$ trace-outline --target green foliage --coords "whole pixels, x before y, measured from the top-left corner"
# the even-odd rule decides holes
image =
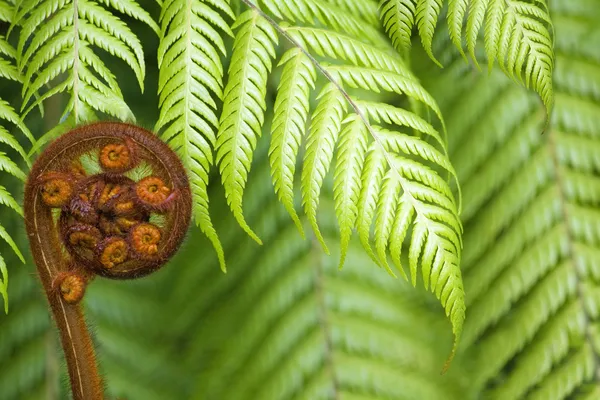
[[[449,375],[441,377],[439,371],[451,340],[447,333],[440,341],[439,330],[445,324],[438,314],[408,295],[410,288],[390,279],[385,271],[376,268],[357,242],[349,243],[347,263],[342,271],[337,270],[336,258],[324,255],[318,242],[296,240],[296,228],[272,200],[265,205],[264,194],[254,191],[248,195],[249,207],[263,237],[266,251],[258,251],[254,246],[244,246],[230,267],[231,280],[221,280],[218,287],[197,302],[196,307],[203,303],[219,304],[218,308],[209,311],[202,321],[190,321],[194,334],[205,338],[204,342],[195,346],[189,358],[190,362],[226,342],[231,344],[218,352],[200,374],[191,398],[281,399],[292,398],[317,399],[340,398],[399,398],[412,399],[461,398],[462,389],[457,368]],[[322,194],[322,208],[328,210],[330,218],[321,224],[324,237],[333,241],[337,236],[333,210],[334,204],[331,191]],[[262,167],[255,179],[264,179],[269,171]],[[419,335],[409,327],[429,327]],[[338,245],[331,245],[333,254],[339,254]],[[259,270],[249,272],[254,264],[261,265]],[[228,301],[219,301],[225,295]]]
[[[374,260],[395,276],[388,264],[388,247],[397,268],[407,277],[400,263],[404,238],[409,237],[409,265],[412,283],[416,286],[418,266],[422,269],[423,282],[441,300],[452,323],[456,338],[460,336],[464,315],[464,295],[459,267],[462,230],[454,197],[447,182],[430,165],[455,175],[447,157],[444,143],[435,129],[416,114],[378,102],[367,103],[366,110],[375,116],[372,121],[344,87],[375,93],[385,92],[406,96],[426,106],[441,119],[441,114],[434,100],[424,89],[399,57],[349,36],[347,32],[309,26],[291,26],[283,22],[278,31],[295,46],[282,57],[283,70],[277,98],[269,153],[275,190],[298,227],[303,231],[293,205],[294,171],[300,145],[304,142],[305,152],[302,158],[301,186],[302,202],[309,224],[327,254],[328,248],[318,226],[317,213],[321,191],[335,154],[338,154],[334,174],[335,202],[341,234],[341,267],[344,262],[349,241],[354,228],[358,228],[365,247]],[[236,38],[217,143],[217,156],[228,202],[239,224],[258,242],[258,238],[242,217],[242,199],[253,152],[264,120],[265,97],[276,33],[269,18],[255,8],[239,16],[236,26],[242,26]],[[339,11],[326,4],[311,3],[325,22],[344,20],[346,28],[359,25],[359,18]],[[422,127],[438,141],[433,144],[402,132],[405,126]],[[288,2],[270,2],[267,6],[274,15],[295,15]],[[318,91],[307,134],[304,139],[313,86]],[[383,115],[389,120],[392,129],[376,125]],[[325,77],[325,84],[315,84],[315,70]],[[373,240],[370,233],[371,225],[375,226]],[[391,114],[400,115],[404,118],[390,118]],[[412,238],[408,231],[413,223]],[[372,242],[378,255],[373,254]]]
[[[264,113],[266,106],[267,77],[272,65],[271,59],[275,56],[274,44],[277,40],[277,34],[274,28],[254,10],[249,10],[238,17],[233,28],[239,28],[234,44],[230,65],[228,82],[225,88],[223,110],[217,135],[216,154],[228,204],[240,225],[253,239],[260,244],[260,240],[244,220],[242,208],[242,198],[253,153],[264,122]]]
[[[7,153],[0,161],[5,176],[23,177],[30,140],[33,154],[65,127],[56,122],[70,112],[66,125],[92,118],[96,112],[125,120],[143,116],[180,155],[191,177],[196,225],[173,263],[153,277],[131,283],[95,281],[86,296],[87,315],[94,326],[108,396],[135,399],[195,398],[234,399],[478,399],[598,399],[600,239],[599,120],[600,87],[599,12],[593,0],[381,0],[260,0],[255,2],[219,0],[116,1],[60,0],[0,2],[0,21],[13,21],[10,40],[0,39],[0,80],[24,88],[27,126],[13,108],[13,99],[0,100],[0,118],[14,130],[0,134]],[[59,385],[62,369],[56,338],[32,276],[33,267],[14,268],[18,256],[6,251],[0,264],[2,295],[6,293],[5,263],[11,273],[11,313],[0,321],[0,397],[10,399],[66,398]],[[11,179],[0,192],[0,236],[23,247],[17,190]],[[446,376],[439,373],[453,343],[439,304],[454,323],[455,342],[463,329],[461,344]],[[548,109],[553,101],[552,74],[556,93],[554,113],[546,130],[543,104],[509,78],[535,89]],[[44,123],[55,130],[41,136],[35,106],[47,105]],[[228,275],[219,271],[227,254]],[[410,49],[411,40],[421,40],[422,47]],[[138,79],[121,79],[132,70]],[[153,87],[140,97],[139,86]],[[239,225],[263,246],[250,241]]]
[[[23,135],[33,143],[35,141],[31,133],[19,116],[6,100],[0,97],[0,143],[15,153],[7,153],[0,150],[0,172],[11,175],[24,182],[26,175],[15,161],[25,162],[29,167],[30,163],[27,154],[19,141],[8,129],[4,123],[8,122],[15,126]],[[4,37],[0,35],[0,78],[18,82],[23,82],[14,64],[16,54],[15,50]],[[3,299],[5,313],[8,313],[8,273],[5,260],[0,252],[0,295]],[[4,185],[0,185],[0,204],[13,210],[19,215],[23,215],[22,207]],[[0,237],[16,254],[23,263],[24,259],[18,247],[11,236],[0,221]],[[11,14],[9,5],[5,3],[0,3],[0,21],[10,22]]]
[[[18,9],[14,23],[21,26],[17,53],[18,67],[23,73],[23,109],[47,83],[53,87],[40,96],[26,109],[25,114],[46,99],[58,93],[66,92],[71,95],[63,115],[73,112],[76,122],[93,119],[93,109],[123,120],[136,120],[132,112],[124,100],[119,86],[113,74],[99,56],[93,51],[92,46],[99,48],[122,60],[130,66],[134,73],[142,90],[144,86],[145,68],[144,52],[140,41],[122,21],[112,14],[109,10],[90,0],[46,0],[39,2],[26,2]],[[146,22],[153,21],[149,14],[134,1],[122,2],[106,0],[109,6],[115,4],[120,11]],[[156,23],[151,23],[151,27],[155,28]]]
[[[222,99],[223,71],[219,53],[227,54],[221,33],[232,35],[228,23],[216,12],[220,10],[230,18],[234,16],[228,2],[218,1],[211,5],[182,0],[164,2],[161,11],[161,43],[158,50],[159,82],[159,99],[160,115],[155,127],[157,131],[163,129],[162,138],[172,146],[180,156],[189,172],[194,201],[194,216],[196,223],[212,242],[220,259],[221,267],[225,271],[225,262],[222,247],[209,215],[207,191],[210,169],[213,163],[213,150],[216,139],[215,130],[219,125],[216,113],[216,104],[212,96]]]
[[[529,398],[536,399],[590,398],[597,396],[598,347],[598,258],[600,242],[598,238],[600,189],[597,163],[600,89],[600,50],[588,42],[599,35],[596,16],[587,14],[578,2],[557,1],[553,3],[553,18],[557,34],[556,106],[550,128],[542,135],[544,116],[536,100],[516,88],[502,75],[493,72],[489,77],[474,76],[464,67],[454,68],[460,59],[450,60],[450,79],[459,83],[453,91],[442,90],[441,80],[430,80],[427,85],[436,86],[444,115],[456,116],[447,120],[452,140],[451,155],[463,188],[465,207],[463,217],[465,228],[463,267],[468,310],[462,344],[465,357],[473,361],[472,384],[485,398],[498,399]]]
[[[487,60],[490,70],[496,61],[511,78],[518,82],[534,89],[540,96],[549,114],[553,104],[552,78],[554,65],[553,54],[553,29],[546,0],[448,0],[447,16],[449,36],[466,60],[464,50],[463,39],[473,60],[477,65],[476,44],[483,26]],[[441,63],[433,56],[432,41],[444,0],[380,0],[380,9],[382,21],[395,47],[404,52],[411,46],[411,31],[416,25],[424,48],[430,58],[441,67]]]

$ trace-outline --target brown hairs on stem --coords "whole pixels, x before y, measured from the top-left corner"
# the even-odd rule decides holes
[[[75,128],[50,144],[33,165],[26,184],[24,204],[26,228],[34,260],[60,334],[65,354],[74,400],[103,400],[103,387],[96,363],[94,350],[80,305],[86,286],[95,275],[118,279],[137,278],[148,274],[163,266],[179,247],[187,231],[191,215],[191,194],[188,179],[182,164],[176,154],[152,133],[134,125],[112,122],[101,122]],[[87,168],[101,173],[93,174],[87,171],[82,159],[97,160],[95,166]],[[139,171],[151,171],[142,177]]]

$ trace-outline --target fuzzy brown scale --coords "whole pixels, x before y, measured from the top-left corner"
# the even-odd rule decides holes
[[[113,122],[102,122],[76,128],[52,142],[33,164],[25,189],[25,221],[32,252],[44,288],[60,333],[69,372],[74,399],[103,399],[103,390],[96,364],[94,351],[79,303],[84,295],[86,286],[95,275],[116,279],[126,279],[142,277],[160,268],[178,249],[186,233],[190,222],[192,201],[188,178],[178,156],[151,132],[133,125]],[[101,173],[88,174],[82,163],[82,156],[96,153]],[[126,174],[136,168],[143,161],[152,173],[136,181]],[[154,223],[151,217],[156,214],[162,215],[160,224]]]

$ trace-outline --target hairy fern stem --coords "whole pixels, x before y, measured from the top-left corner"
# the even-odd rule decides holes
[[[33,165],[25,188],[25,222],[32,252],[42,284],[60,334],[69,373],[73,397],[77,400],[103,400],[103,387],[95,357],[94,347],[86,324],[81,305],[86,287],[96,275],[117,279],[137,278],[151,273],[163,266],[179,247],[186,233],[191,214],[191,196],[187,176],[179,159],[168,147],[151,133],[132,125],[106,122],[79,127],[67,133],[48,146]],[[141,172],[150,167],[151,175],[139,178]],[[85,164],[86,157],[98,160],[93,165]],[[142,161],[146,166],[139,170]]]

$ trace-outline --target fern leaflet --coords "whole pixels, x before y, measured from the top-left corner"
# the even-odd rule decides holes
[[[266,86],[267,76],[271,69],[271,59],[275,57],[275,51],[273,44],[277,42],[277,34],[274,28],[254,10],[249,10],[238,17],[234,27],[239,29],[236,35],[229,72],[229,77],[224,94],[224,105],[217,136],[216,155],[228,203],[239,224],[257,243],[261,242],[244,220],[242,208],[242,197],[251,163],[251,158],[264,121]]]
[[[476,64],[476,44],[480,30],[484,26],[485,49],[490,69],[497,60],[502,70],[515,81],[535,90],[541,98],[548,112],[552,109],[553,100],[552,77],[554,63],[552,25],[546,0],[448,0],[448,29],[451,40],[461,53],[466,58],[463,48],[463,37],[472,58]],[[435,30],[444,2],[443,0],[380,0],[380,18],[395,47],[404,52],[410,45],[411,31],[416,24],[425,51],[434,62],[441,66],[433,54],[432,41]]]
[[[25,114],[49,97],[67,91],[72,94],[63,115],[73,112],[76,121],[90,120],[94,109],[123,120],[134,120],[135,118],[123,98],[119,87],[114,76],[104,63],[91,48],[95,46],[121,59],[129,65],[134,72],[142,91],[144,86],[145,66],[143,50],[139,40],[124,23],[112,14],[109,10],[90,0],[45,0],[41,2],[27,2],[17,12],[14,23],[18,23],[22,26],[17,50],[19,70],[24,72],[23,99],[23,110],[31,100],[45,85],[50,84],[51,88],[33,101],[25,111]],[[155,28],[150,16],[134,2],[116,2],[105,0],[106,4],[115,5],[119,11],[133,15]]]
[[[22,80],[16,68],[13,64],[16,54],[12,46],[0,35],[0,77],[14,81],[21,82]],[[7,101],[0,98],[0,121],[6,121],[17,127],[32,144],[36,142],[29,130],[15,111]],[[29,159],[24,149],[20,143],[6,127],[0,124],[0,143],[6,146],[20,156],[27,165],[30,166]],[[8,173],[23,182],[25,181],[26,175],[11,158],[10,154],[0,151],[0,171]],[[8,314],[8,273],[4,259],[0,252],[0,295],[4,301],[4,310]],[[13,196],[4,186],[0,185],[0,204],[5,206],[13,210],[22,217],[23,213],[22,207],[18,203]],[[6,230],[4,226],[0,223],[0,239],[7,243],[22,262],[26,262],[13,239]],[[9,14],[2,14],[3,17]]]
[[[194,216],[196,223],[207,236],[216,250],[222,269],[226,270],[223,250],[209,214],[207,189],[210,169],[213,163],[213,150],[216,140],[216,130],[219,124],[216,114],[216,105],[211,96],[222,98],[223,67],[220,61],[220,53],[225,55],[225,46],[219,32],[231,35],[231,30],[223,18],[218,14],[219,9],[232,18],[233,14],[227,2],[215,2],[212,7],[204,3],[187,0],[164,2],[161,14],[161,43],[158,50],[159,74],[159,98],[160,114],[155,129],[163,131],[162,136],[179,154],[189,172],[194,202]]]
[[[294,193],[293,180],[298,152],[303,138],[309,110],[309,100],[310,90],[315,88],[316,74],[315,69],[311,61],[303,52],[296,48],[290,50],[281,58],[280,65],[285,65],[282,74],[274,107],[274,115],[272,127],[272,136],[269,154],[273,183],[276,193],[303,236],[303,231],[301,223],[294,208]]]

